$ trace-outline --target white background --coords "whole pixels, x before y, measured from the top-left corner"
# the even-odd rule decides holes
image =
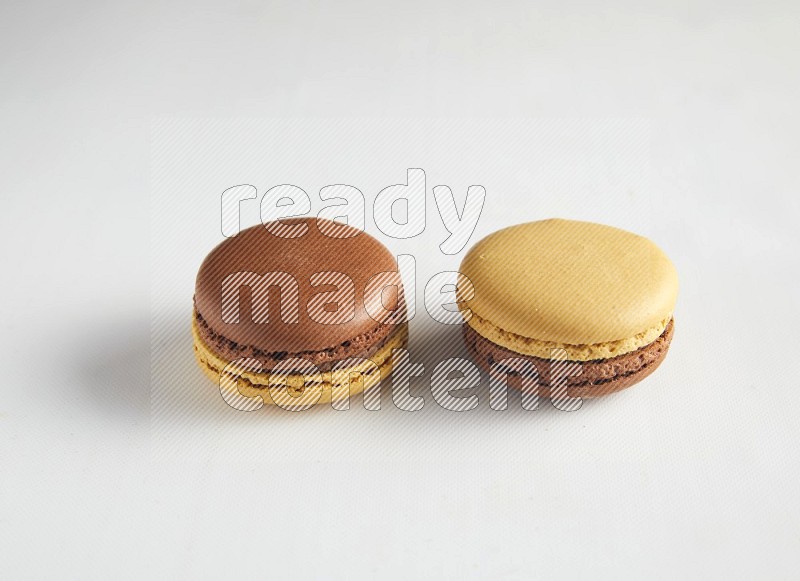
[[[98,3],[5,2],[0,9],[0,183],[2,187],[2,322],[3,384],[0,414],[0,578],[533,578],[795,578],[800,564],[800,430],[797,426],[798,225],[799,11],[793,3],[711,3],[643,8],[642,3],[407,3],[390,8],[367,2],[270,4],[251,2],[108,6]],[[227,186],[250,182],[262,192],[278,182],[300,185],[313,197],[328,183],[354,184],[370,199],[382,187],[404,181],[407,167],[425,168],[429,186],[449,184],[460,201],[471,183],[487,187],[487,205],[473,241],[500,226],[553,216],[608,222],[651,237],[674,259],[681,279],[674,344],[664,365],[643,384],[569,414],[553,410],[492,412],[483,397],[479,410],[458,414],[439,409],[423,381],[414,388],[427,399],[419,413],[382,410],[238,413],[228,409],[191,362],[188,324],[194,273],[206,252],[220,239],[218,197]],[[429,202],[429,232],[415,240],[385,244],[418,257],[417,299],[431,273],[456,268],[460,259],[437,252],[444,232]],[[428,364],[431,328],[423,311],[413,323],[411,353]],[[442,344],[458,353],[458,330],[433,326]]]

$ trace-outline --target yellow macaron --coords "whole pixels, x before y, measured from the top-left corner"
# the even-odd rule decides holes
[[[546,383],[548,363],[556,349],[569,360],[581,364],[582,375],[571,380],[571,392],[585,396],[598,395],[632,385],[653,371],[665,356],[673,330],[672,317],[678,292],[678,277],[672,262],[653,242],[643,237],[611,226],[570,220],[552,219],[513,226],[488,235],[469,250],[459,269],[464,277],[458,287],[459,306],[465,319],[465,335],[468,346],[485,368],[499,359],[515,356],[526,358],[536,366]]]

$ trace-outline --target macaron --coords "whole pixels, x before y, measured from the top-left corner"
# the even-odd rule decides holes
[[[673,315],[678,291],[678,278],[674,266],[662,250],[647,238],[607,225],[560,219],[551,219],[512,226],[496,232],[477,242],[466,254],[461,264],[457,298],[464,321],[463,334],[469,352],[483,369],[494,374],[520,375],[520,369],[535,370],[539,395],[550,396],[555,378],[551,374],[555,361],[573,363],[569,377],[558,380],[560,393],[571,397],[592,398],[630,387],[651,374],[665,359],[674,331]]]
[[[405,347],[408,338],[403,289],[395,258],[383,244],[364,232],[344,224],[316,218],[296,218],[251,227],[222,242],[204,259],[196,278],[192,327],[195,357],[202,371],[221,386],[227,381],[242,397],[299,409],[348,397],[378,383],[391,372],[391,350]]]

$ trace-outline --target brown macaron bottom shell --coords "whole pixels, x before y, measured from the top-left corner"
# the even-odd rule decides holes
[[[337,361],[327,361],[318,367],[321,375],[312,377],[290,371],[283,378],[283,385],[275,385],[269,366],[257,372],[251,371],[232,376],[238,394],[245,398],[260,398],[267,405],[275,404],[293,411],[305,409],[311,405],[334,403],[360,393],[372,387],[379,388],[381,382],[390,376],[392,368],[392,349],[406,349],[408,342],[408,324],[404,323],[395,326],[390,333],[371,346],[368,352],[350,354]],[[231,360],[221,355],[207,344],[195,311],[192,323],[193,349],[198,366],[206,376],[222,388],[223,374],[229,373]],[[350,358],[367,360],[374,365],[356,365],[343,369],[338,376],[331,372],[332,365]],[[294,355],[316,365],[313,353]],[[274,401],[277,395],[281,401]]]
[[[666,356],[673,336],[674,321],[670,320],[664,331],[655,341],[632,352],[611,358],[578,362],[571,362],[580,365],[581,373],[567,378],[567,393],[568,397],[593,398],[616,392],[629,387],[641,381],[657,369]],[[482,336],[465,322],[463,328],[464,339],[468,350],[478,365],[487,373],[497,373],[508,376],[508,385],[520,389],[522,382],[518,372],[508,369],[502,371],[501,361],[507,359],[521,359],[532,363],[536,369],[539,381],[539,396],[550,397],[550,378],[551,360],[518,353],[496,344]]]

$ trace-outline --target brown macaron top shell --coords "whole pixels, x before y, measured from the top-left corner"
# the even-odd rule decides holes
[[[264,352],[281,352],[296,353],[330,349],[365,334],[383,336],[392,330],[404,312],[404,300],[396,260],[386,247],[370,235],[353,227],[318,218],[297,218],[251,227],[222,242],[209,254],[200,267],[196,280],[195,305],[198,314],[212,332],[239,345]],[[238,290],[238,323],[231,315],[231,281],[237,277],[254,277],[271,273],[285,273],[297,281],[297,301],[284,297],[283,286],[270,285],[267,291],[259,293],[254,285],[234,285]],[[338,272],[352,280],[352,292],[347,291]],[[383,292],[364,292],[373,277],[373,288],[386,287]],[[380,313],[393,312],[390,318],[381,318]],[[336,312],[347,313],[332,319]],[[263,321],[265,310],[268,320]]]

